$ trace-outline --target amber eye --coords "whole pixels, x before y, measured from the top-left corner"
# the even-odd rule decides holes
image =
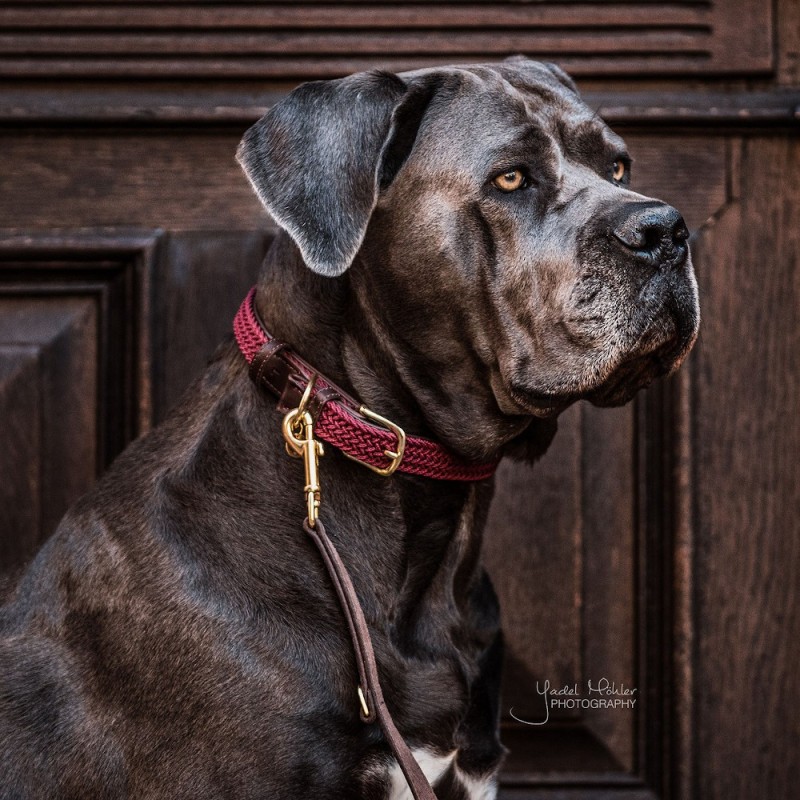
[[[495,187],[505,192],[511,192],[524,187],[526,184],[526,178],[524,173],[520,170],[511,170],[495,177],[492,182]]]
[[[612,168],[612,177],[615,182],[621,182],[626,174],[626,166],[624,162],[620,160],[618,160],[613,163]]]

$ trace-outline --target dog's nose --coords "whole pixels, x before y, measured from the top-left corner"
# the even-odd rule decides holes
[[[675,208],[663,203],[639,203],[622,208],[612,219],[612,234],[615,240],[640,261],[656,267],[678,266],[685,261],[688,253],[687,241],[689,237],[689,232],[681,215]]]

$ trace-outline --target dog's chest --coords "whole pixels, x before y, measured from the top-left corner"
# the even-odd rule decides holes
[[[488,776],[474,777],[462,771],[455,763],[456,750],[446,755],[438,755],[424,748],[414,748],[412,752],[419,765],[429,782],[436,788],[439,782],[452,786],[453,792],[447,795],[472,800],[494,800],[497,792],[496,778],[494,774]],[[394,760],[388,770],[388,784],[386,800],[413,800],[413,796],[398,763]]]

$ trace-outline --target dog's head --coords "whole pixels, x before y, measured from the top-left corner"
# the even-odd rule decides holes
[[[375,323],[414,350],[413,366],[398,344],[392,354],[407,386],[424,383],[426,372],[439,369],[451,378],[465,372],[489,386],[494,410],[507,417],[551,417],[581,397],[606,406],[628,401],[639,388],[677,368],[695,340],[699,319],[696,284],[689,257],[686,226],[676,209],[630,190],[630,158],[623,142],[581,100],[571,79],[557,67],[517,58],[499,64],[429,69],[397,75],[377,72],[300,86],[247,132],[237,155],[264,205],[297,244],[309,269],[334,277],[351,268],[352,284]]]

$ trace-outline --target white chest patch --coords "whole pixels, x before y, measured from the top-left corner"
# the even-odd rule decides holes
[[[477,778],[467,774],[456,767],[455,768],[457,778],[464,788],[470,800],[495,800],[497,793],[497,778],[496,773],[486,777]]]
[[[423,748],[414,748],[412,753],[429,783],[433,784],[444,774],[456,755],[456,751],[444,756],[434,754]],[[394,760],[389,771],[389,787],[388,800],[413,800],[413,796],[398,763]]]
[[[426,778],[433,785],[446,772],[453,762],[457,751],[444,755],[437,755],[423,748],[414,748],[412,752]],[[470,800],[495,800],[497,791],[496,779],[494,775],[483,778],[475,778],[461,771],[457,766],[453,765],[457,780],[462,784]],[[387,800],[413,800],[413,796],[398,763],[394,761],[389,771],[389,788]]]

